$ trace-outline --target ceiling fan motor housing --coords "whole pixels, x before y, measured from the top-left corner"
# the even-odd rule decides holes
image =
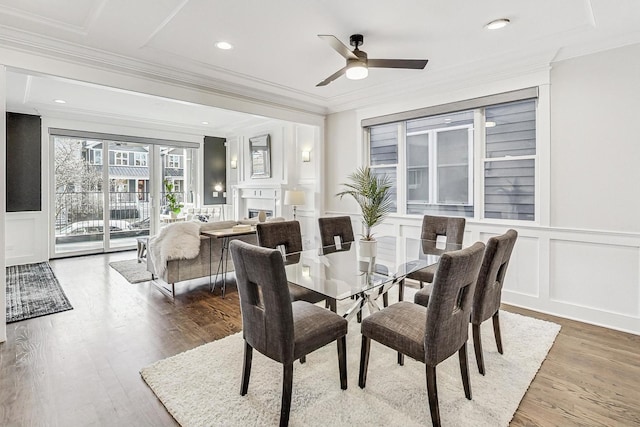
[[[361,34],[355,34],[350,36],[350,45],[355,47],[356,49],[361,45],[363,44],[363,35]]]
[[[367,53],[356,48],[353,52],[358,58],[359,59],[348,59],[348,63],[350,61],[354,61],[366,63],[368,58]]]

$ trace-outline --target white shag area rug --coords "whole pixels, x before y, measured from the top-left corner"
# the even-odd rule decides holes
[[[339,384],[337,346],[333,343],[307,356],[307,363],[294,363],[293,391],[290,426],[422,426],[431,424],[426,388],[425,365],[405,357],[405,366],[397,365],[397,353],[372,341],[366,389],[359,389],[358,384],[361,339],[360,326],[354,319],[350,323],[347,338],[348,376],[348,390],[342,391]],[[242,332],[233,335],[157,362],[141,371],[141,375],[170,413],[183,426],[217,426],[278,425],[281,399],[282,366],[254,350],[252,371],[247,396],[239,396],[243,358]],[[452,426],[507,426],[561,328],[556,324],[502,311],[500,315],[504,355],[497,353],[491,321],[484,322],[481,329],[485,360],[486,376],[481,376],[477,371],[470,330],[468,348],[470,377],[473,401],[467,400],[464,395],[457,354],[437,366],[437,383],[442,424]]]

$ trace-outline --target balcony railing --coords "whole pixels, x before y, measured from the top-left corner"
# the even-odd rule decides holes
[[[81,223],[77,228],[83,227],[87,230],[93,221],[95,227],[97,221],[103,221],[103,212],[104,196],[102,191],[89,192],[56,193],[55,205],[56,209],[56,234],[68,234],[63,231],[74,232],[70,225]],[[109,220],[114,220],[112,224],[124,226],[122,221],[126,221],[131,228],[138,229],[149,228],[150,209],[148,192],[109,192],[108,197]],[[165,193],[161,193],[161,207],[166,205]],[[177,193],[176,197],[179,202],[183,202],[184,194]]]

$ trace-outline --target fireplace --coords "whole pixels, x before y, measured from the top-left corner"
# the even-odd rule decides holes
[[[272,210],[258,209],[253,209],[249,208],[248,211],[248,217],[249,219],[253,218],[257,218],[258,215],[261,210],[265,212],[266,213],[266,217],[271,217],[273,216],[273,212]]]

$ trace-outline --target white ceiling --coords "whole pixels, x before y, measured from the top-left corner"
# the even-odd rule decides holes
[[[538,66],[545,63],[640,41],[640,0],[540,0],[532,1],[486,0],[398,0],[394,1],[338,0],[229,0],[225,1],[185,0],[0,0],[0,44],[21,45],[24,49],[49,48],[59,53],[101,60],[104,64],[137,64],[141,71],[153,67],[156,73],[208,81],[210,87],[252,94],[257,98],[279,96],[283,104],[294,101],[334,111],[361,105],[394,93],[424,88],[469,74],[479,75]],[[365,38],[362,48],[372,58],[430,59],[425,70],[400,70],[372,69],[366,80],[352,81],[342,77],[325,87],[315,87],[317,83],[344,66],[344,60],[316,35],[333,34],[346,44],[352,33],[362,33]],[[482,27],[491,20],[504,17],[511,20],[511,25],[499,31],[488,31]],[[38,91],[47,83],[60,86],[60,80],[34,78],[31,91]],[[230,41],[235,48],[229,51],[218,50],[213,44],[220,40]],[[42,94],[33,95],[35,102],[46,102],[53,92]],[[154,118],[164,111],[158,104]],[[180,114],[191,115],[186,106]]]
[[[110,121],[119,123],[142,122],[175,131],[220,136],[225,136],[243,128],[258,126],[273,119],[254,115],[121,90],[49,76],[27,74],[10,70],[7,74],[7,96],[6,103],[8,111],[29,114],[44,115],[63,118],[72,115],[89,120],[98,118],[100,122]],[[54,101],[60,99],[65,101],[64,106]]]

